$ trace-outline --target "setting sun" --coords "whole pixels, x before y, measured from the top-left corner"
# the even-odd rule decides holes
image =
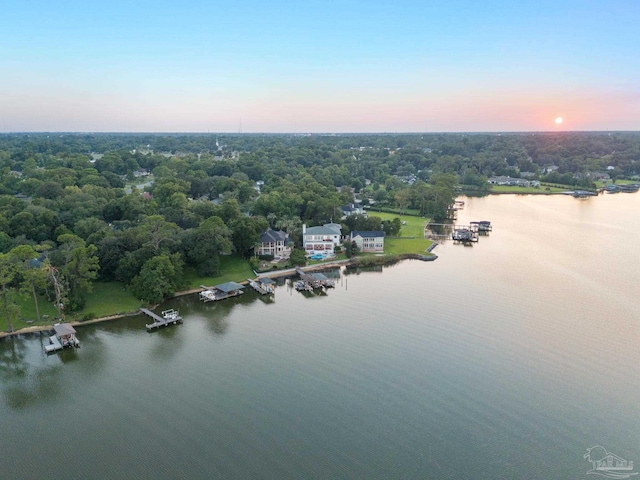
[[[563,121],[563,117],[557,117],[555,120],[555,124],[558,125],[562,124],[564,120]]]

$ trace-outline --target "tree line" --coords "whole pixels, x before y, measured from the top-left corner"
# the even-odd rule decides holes
[[[59,309],[70,311],[81,309],[94,280],[123,281],[138,298],[155,303],[184,286],[185,270],[192,269],[202,276],[218,273],[221,255],[234,252],[248,258],[266,227],[285,230],[299,245],[302,224],[314,225],[341,220],[341,206],[359,199],[363,205],[409,211],[428,217],[445,220],[460,184],[484,186],[489,175],[519,175],[523,170],[540,174],[544,165],[557,164],[559,176],[613,167],[623,175],[637,175],[640,162],[640,134],[618,133],[611,134],[485,135],[440,134],[422,135],[200,135],[24,134],[0,135],[0,292],[5,313],[11,317],[16,310],[11,298],[19,291],[37,298],[37,293],[46,293]],[[353,229],[385,230],[388,235],[397,234],[399,226],[370,215],[368,219],[355,217],[343,221],[346,234]]]

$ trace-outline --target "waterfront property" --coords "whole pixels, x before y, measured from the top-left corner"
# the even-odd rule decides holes
[[[284,231],[277,231],[270,228],[260,234],[260,244],[256,246],[255,251],[256,255],[272,255],[279,258],[289,258],[291,251],[293,247],[293,243]]]
[[[341,241],[341,225],[334,223],[328,223],[321,226],[309,227],[308,229],[304,223],[303,226],[303,248],[308,255],[311,255],[319,253],[328,254],[333,254],[336,246],[340,245]]]
[[[515,178],[508,176],[495,176],[488,179],[488,183],[501,186],[508,186],[531,187],[540,187],[540,181],[534,180],[530,180],[522,178]]]
[[[206,302],[217,301],[232,297],[237,296],[243,293],[244,286],[235,282],[227,282],[210,288],[206,287],[199,295],[200,301]]]
[[[355,242],[361,252],[384,252],[384,231],[352,231],[350,235],[350,240]]]
[[[58,323],[53,325],[54,335],[49,337],[49,344],[45,345],[44,348],[45,352],[48,353],[60,350],[66,347],[79,347],[79,341],[76,336],[76,330],[68,323]]]
[[[2,477],[18,480],[49,477],[51,471],[65,471],[71,478],[223,478],[230,480],[253,478],[471,478],[479,480],[502,478],[591,478],[586,472],[605,454],[582,458],[586,448],[602,441],[619,457],[637,462],[639,384],[638,380],[637,289],[640,251],[634,247],[640,226],[640,195],[617,194],[582,203],[565,196],[506,197],[492,196],[469,199],[460,216],[461,224],[489,217],[498,228],[475,249],[454,248],[451,241],[441,245],[441,260],[430,264],[409,260],[387,268],[346,272],[329,295],[310,295],[280,288],[277,302],[265,304],[272,297],[250,294],[219,304],[204,304],[194,295],[171,299],[156,312],[174,307],[186,319],[182,325],[151,334],[140,328],[145,322],[141,316],[81,326],[82,348],[44,355],[45,335],[30,334],[0,339],[0,409],[4,431]],[[590,232],[583,249],[565,239],[582,237]],[[603,335],[603,321],[616,324]],[[69,452],[78,452],[69,470]],[[47,461],[38,460],[46,450]]]

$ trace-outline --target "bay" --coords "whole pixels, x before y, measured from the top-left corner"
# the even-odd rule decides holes
[[[210,304],[200,304],[195,296],[175,299],[161,308],[179,308],[184,324],[148,334],[143,316],[77,328],[82,348],[45,357],[39,334],[0,341],[0,449],[3,461],[2,478],[24,479],[64,476],[68,478],[435,478],[585,478],[592,465],[583,457],[589,447],[599,445],[627,460],[640,461],[639,293],[640,259],[636,241],[640,227],[640,194],[616,194],[584,199],[560,196],[494,196],[466,199],[458,223],[490,219],[495,229],[471,248],[445,241],[435,249],[437,262],[406,261],[375,271],[335,271],[337,287],[323,295],[305,296],[282,281],[272,302],[249,291],[237,299]]]

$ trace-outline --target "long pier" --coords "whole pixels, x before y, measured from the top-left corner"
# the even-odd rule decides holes
[[[180,317],[177,311],[173,310],[167,310],[162,312],[163,316],[162,317],[149,310],[145,308],[140,308],[140,311],[150,317],[155,321],[150,324],[146,324],[146,328],[150,331],[163,326],[167,326],[171,324],[182,323],[182,317]]]
[[[335,285],[335,281],[327,277],[321,273],[306,273],[300,269],[301,268],[296,267],[296,272],[300,277],[302,279],[298,282],[296,282],[296,290],[307,290],[312,291],[313,289],[324,288],[333,288]]]

